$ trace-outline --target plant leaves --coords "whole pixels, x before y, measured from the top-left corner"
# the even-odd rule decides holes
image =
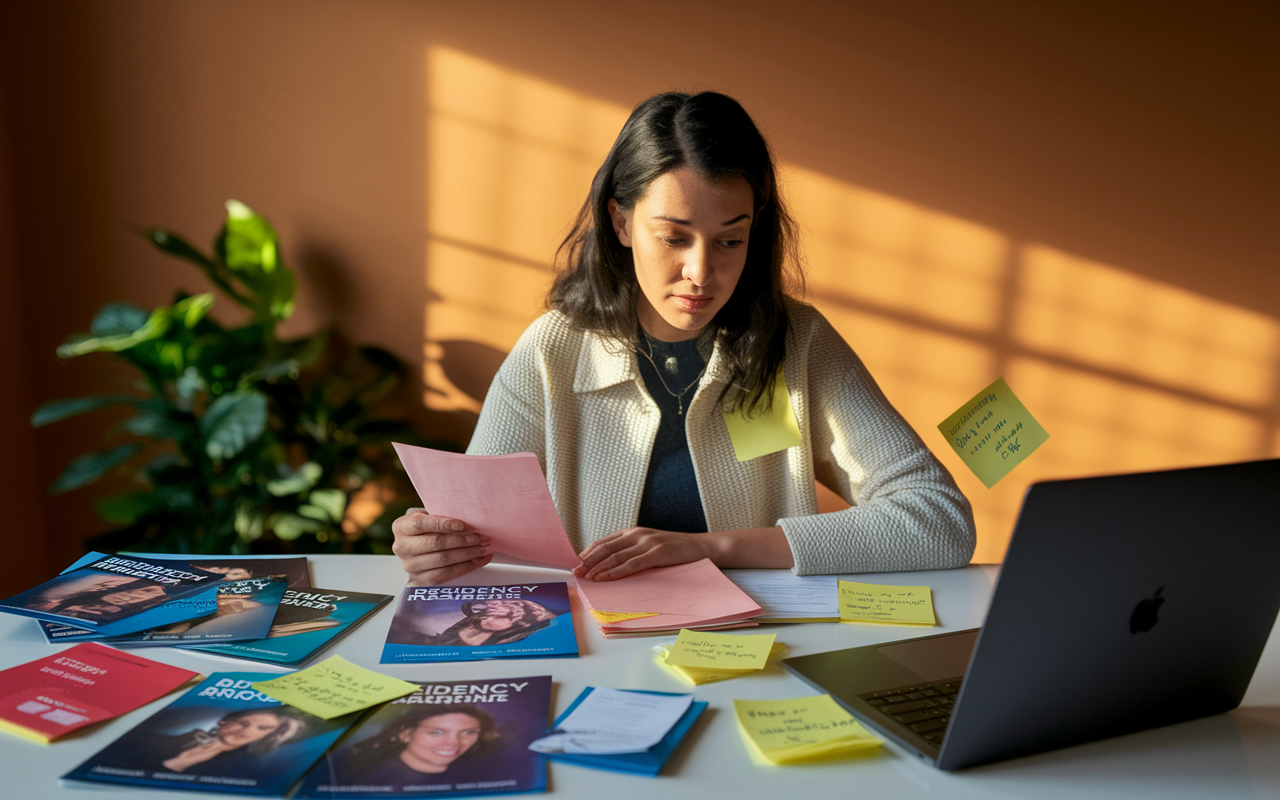
[[[32,414],[31,423],[32,427],[39,427],[83,413],[115,405],[134,402],[139,398],[127,395],[93,395],[85,397],[54,400],[43,404]]]
[[[63,493],[95,482],[109,470],[127,460],[142,449],[141,443],[133,442],[104,451],[86,454],[76,458],[66,467],[49,489],[50,494]]]
[[[128,526],[134,524],[142,517],[157,509],[157,498],[153,493],[146,491],[137,491],[95,500],[95,509],[102,520],[111,524]]]
[[[308,503],[299,508],[299,513],[313,518],[322,519],[336,523],[342,520],[346,508],[347,500],[346,493],[338,489],[319,489],[311,492],[308,497]],[[320,517],[313,513],[309,513],[308,509],[314,509],[325,516]]]
[[[267,482],[266,489],[271,495],[279,497],[300,493],[313,487],[323,474],[323,468],[314,462],[307,462],[295,471],[288,470],[287,466],[282,465],[279,470],[284,477]]]
[[[267,420],[267,396],[255,390],[242,390],[220,396],[209,406],[200,422],[200,430],[206,439],[204,452],[215,461],[233,457],[242,451],[250,443],[257,440],[265,431]]]
[[[319,521],[288,512],[278,512],[268,519],[268,527],[272,529],[277,538],[287,541],[295,540],[305,533],[314,533],[325,529],[325,524]]]
[[[67,358],[99,351],[119,352],[133,347],[141,343],[164,335],[171,324],[168,307],[161,307],[152,312],[143,324],[130,333],[120,333],[97,336],[90,334],[80,334],[69,337],[56,351],[59,357]]]
[[[296,287],[293,273],[280,262],[277,234],[269,222],[244,204],[235,200],[227,200],[227,220],[215,244],[216,253],[232,274],[251,291],[249,299],[257,313],[261,316],[277,320],[287,319],[293,313]]]
[[[95,336],[125,335],[130,334],[143,326],[148,320],[148,312],[131,304],[123,302],[113,302],[103,306],[95,316],[91,324],[90,331]]]

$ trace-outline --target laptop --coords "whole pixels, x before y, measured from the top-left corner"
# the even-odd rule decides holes
[[[942,770],[956,770],[1218,714],[1238,707],[1280,611],[1280,464],[1277,460],[1037,483],[1029,488],[982,628],[786,659],[784,668],[838,701],[868,727]]]

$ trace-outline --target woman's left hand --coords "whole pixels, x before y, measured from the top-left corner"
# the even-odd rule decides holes
[[[583,562],[572,571],[576,577],[595,581],[614,580],[649,568],[693,562],[711,556],[711,534],[693,534],[665,531],[641,527],[636,527],[608,535],[592,543],[579,555]]]

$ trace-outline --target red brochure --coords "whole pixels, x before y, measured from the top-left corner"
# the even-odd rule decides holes
[[[45,658],[0,671],[0,730],[44,742],[50,742],[82,727],[127,713],[168,693],[197,675],[194,671],[177,668],[95,643],[84,643]]]

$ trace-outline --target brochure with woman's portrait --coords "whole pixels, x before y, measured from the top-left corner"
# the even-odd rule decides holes
[[[576,656],[578,652],[566,582],[552,583],[472,586],[407,587],[402,594],[392,622],[380,663],[414,663],[504,658]]]
[[[527,746],[545,733],[549,722],[551,676],[428,683],[413,693],[387,703],[368,716],[307,775],[294,798],[326,798],[483,795],[546,790],[546,758]]]
[[[110,783],[196,791],[267,795],[282,795],[360,715],[356,713],[326,721],[283,704],[252,688],[252,683],[277,677],[266,673],[216,673],[64,776],[65,780]]]
[[[131,624],[143,612],[200,592],[222,581],[223,575],[198,569],[183,562],[154,560],[131,556],[96,554],[98,558],[79,568],[62,574],[36,587],[0,601],[0,611],[97,630],[105,635],[117,635],[143,629]]]

